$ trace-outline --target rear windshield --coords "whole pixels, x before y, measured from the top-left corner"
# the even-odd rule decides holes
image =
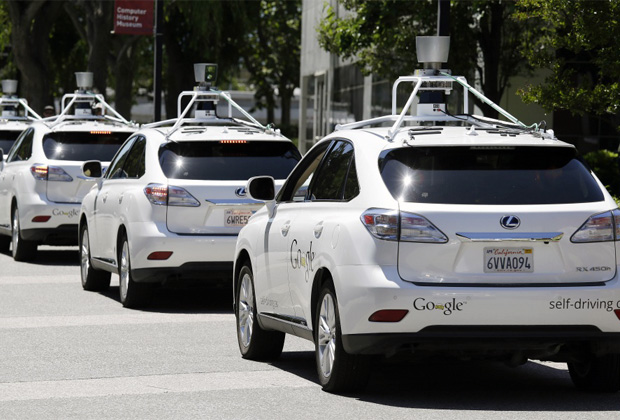
[[[23,131],[0,131],[0,148],[3,150],[4,154],[8,154],[9,151],[17,138]]]
[[[383,180],[394,198],[407,202],[458,204],[510,204],[515,205],[577,203],[600,201],[604,199],[602,191],[589,171],[577,157],[576,150],[568,147],[412,147],[391,150],[381,157],[379,164]]]
[[[229,143],[213,141],[205,142],[170,142],[161,147],[159,153],[159,159],[162,170],[168,178],[179,179],[206,180],[246,180],[254,176],[268,175],[278,179],[285,179],[300,159],[300,154],[295,146],[289,142],[274,142],[260,141],[236,143]]]
[[[119,148],[129,136],[132,133],[124,132],[108,132],[110,131],[92,132],[89,131],[85,132],[62,132],[50,133],[45,136],[43,140],[43,147],[46,158],[54,160],[82,161],[91,160],[97,160],[106,162],[111,160]]]

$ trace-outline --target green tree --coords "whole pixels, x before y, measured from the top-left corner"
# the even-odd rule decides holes
[[[389,78],[412,73],[418,67],[415,49],[415,36],[436,35],[437,3],[432,1],[364,0],[341,0],[340,4],[349,12],[344,16],[339,16],[337,11],[330,7],[326,8],[326,18],[319,24],[319,44],[328,51],[357,61],[364,74],[374,73]],[[495,0],[491,1],[451,1],[450,23],[451,45],[448,66],[455,74],[464,75],[472,82],[478,79],[485,95],[498,104],[509,83],[509,78],[527,72],[526,62],[519,53],[524,32],[535,30],[537,27],[526,28],[512,17],[514,2]],[[487,116],[497,117],[497,112],[474,98],[475,102]]]
[[[258,108],[267,108],[267,118],[270,123],[275,121],[274,110],[276,106],[276,96],[280,98],[281,112],[281,125],[283,130],[287,135],[292,135],[290,110],[294,89],[299,86],[300,47],[301,39],[301,0],[284,1],[274,0],[260,0],[259,18],[256,22],[255,30],[247,33],[243,53],[246,67],[250,73],[250,82],[254,85],[256,90],[255,96]]]
[[[568,110],[578,115],[591,114],[601,116],[614,126],[620,126],[620,0],[597,1],[577,0],[519,0],[517,3],[518,11],[517,17],[526,25],[535,25],[542,28],[542,35],[531,40],[524,53],[532,66],[551,70],[550,74],[541,84],[528,86],[520,92],[525,102],[539,104],[548,111],[562,109]]]
[[[62,7],[63,3],[58,1],[44,0],[33,1],[19,0],[7,0],[6,5],[11,23],[11,35],[12,53],[15,63],[21,74],[21,96],[26,97],[35,111],[42,112],[43,108],[52,101],[51,88],[51,76],[50,37],[56,18]]]
[[[218,87],[231,79],[231,75],[239,69],[240,61],[239,51],[242,46],[244,33],[252,28],[256,19],[249,12],[254,1],[203,1],[171,0],[164,3],[164,26],[163,30],[164,48],[164,85],[166,93],[165,100],[166,111],[169,118],[176,117],[177,107],[177,98],[180,92],[191,89],[195,86],[193,64],[203,62],[213,62],[218,64]]]

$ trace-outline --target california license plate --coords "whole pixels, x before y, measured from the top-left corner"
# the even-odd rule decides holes
[[[527,273],[534,272],[533,248],[523,248],[511,247],[509,248],[497,247],[484,248],[484,273]]]
[[[227,209],[225,212],[225,218],[224,223],[226,227],[241,227],[247,224],[249,219],[252,215],[253,211],[249,210],[245,210]]]

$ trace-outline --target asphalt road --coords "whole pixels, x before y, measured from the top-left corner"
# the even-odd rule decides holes
[[[16,263],[6,254],[0,254],[0,419],[340,419],[555,419],[620,418],[620,394],[592,395],[575,391],[564,364],[530,362],[516,369],[490,362],[466,362],[447,360],[419,363],[396,361],[377,363],[367,390],[362,394],[339,396],[323,392],[317,383],[311,342],[287,336],[284,354],[275,364],[244,361],[238,353],[230,291],[213,289],[163,289],[158,292],[151,307],[142,311],[123,309],[118,300],[118,281],[115,275],[107,293],[84,292],[80,284],[77,248],[42,248],[35,263]]]

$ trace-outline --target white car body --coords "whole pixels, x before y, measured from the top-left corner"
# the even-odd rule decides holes
[[[575,148],[542,131],[523,129],[479,119],[478,128],[439,126],[405,126],[394,115],[392,127],[365,128],[371,121],[345,126],[318,142],[294,169],[274,201],[255,193],[251,196],[265,200],[267,205],[256,213],[239,235],[235,255],[235,306],[240,347],[243,356],[258,359],[278,356],[284,332],[314,341],[317,349],[317,366],[321,384],[330,391],[357,389],[364,384],[365,356],[407,353],[417,356],[444,354],[462,357],[490,357],[518,364],[530,359],[568,361],[576,385],[591,390],[617,390],[620,384],[620,284],[618,265],[620,250],[620,212],[617,205],[593,173],[572,156]],[[539,172],[550,178],[543,181],[525,179]],[[335,178],[339,180],[331,196],[326,186]],[[349,154],[339,173],[337,164],[346,150]],[[302,184],[309,186],[305,195],[294,194]],[[556,176],[564,177],[562,187],[552,186]],[[247,185],[250,189],[267,180],[254,179]],[[510,165],[515,165],[510,177],[504,176]],[[565,166],[554,168],[555,156]],[[609,355],[614,362],[600,362]]]
[[[34,259],[38,245],[77,245],[80,201],[95,183],[96,179],[83,176],[83,166],[87,160],[100,159],[106,166],[118,148],[137,127],[127,121],[105,116],[86,116],[76,117],[68,115],[72,101],[65,110],[65,114],[32,123],[20,135],[11,149],[0,173],[0,238],[6,250],[11,241],[14,259],[24,261]],[[104,101],[100,95],[88,94],[64,95],[86,101]]]
[[[263,204],[245,196],[244,187],[250,177],[261,174],[273,174],[279,186],[301,157],[293,143],[278,132],[228,118],[205,117],[201,118],[181,118],[145,126],[126,142],[112,162],[106,176],[91,189],[82,202],[79,218],[81,231],[88,231],[81,239],[83,287],[88,290],[99,290],[110,285],[90,283],[88,270],[98,270],[121,275],[121,302],[128,307],[142,306],[148,302],[149,286],[182,280],[210,284],[222,283],[230,285],[236,237],[242,226]],[[130,258],[130,268],[123,265],[123,258]],[[129,166],[137,163],[141,170],[132,171]],[[123,257],[123,246],[126,241],[126,253]]]

